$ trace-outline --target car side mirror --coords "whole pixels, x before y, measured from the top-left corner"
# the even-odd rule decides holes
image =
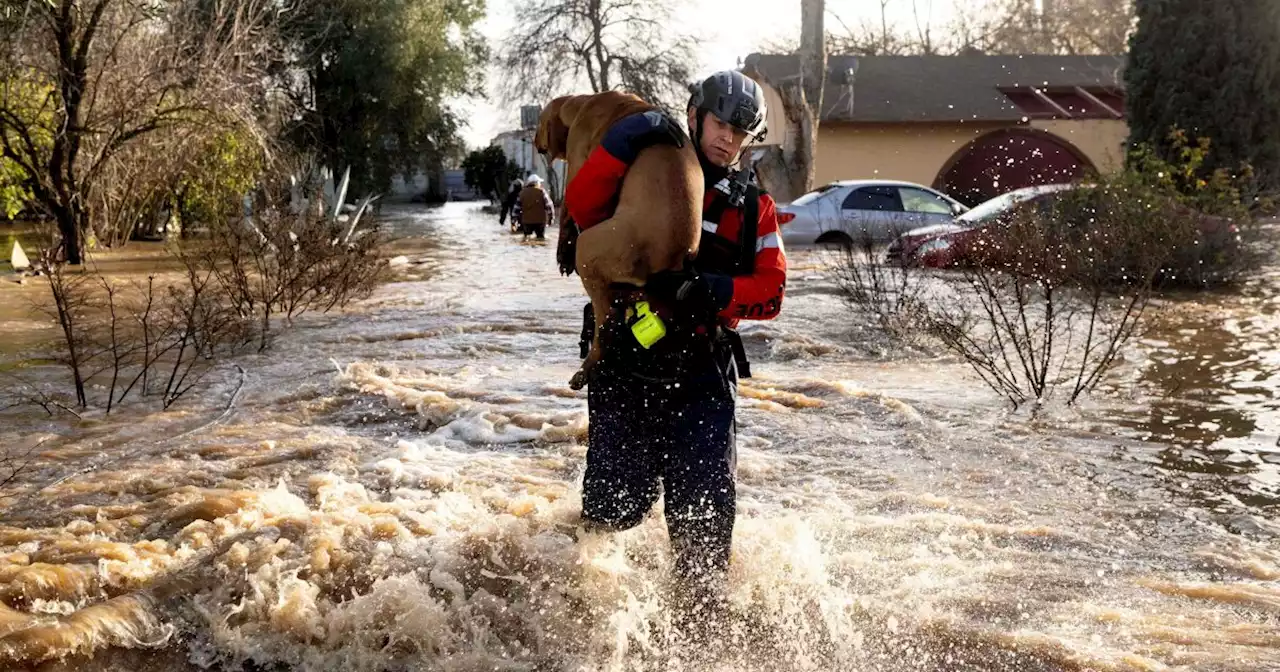
[[[954,216],[958,216],[966,212],[968,208],[961,204],[952,202],[951,207],[951,211]]]

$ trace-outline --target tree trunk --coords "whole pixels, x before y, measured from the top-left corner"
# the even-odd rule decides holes
[[[63,0],[56,8],[51,5],[47,11],[53,12],[52,21],[57,42],[58,74],[58,90],[61,96],[61,118],[56,120],[60,127],[54,137],[48,165],[52,188],[50,193],[58,201],[55,213],[62,239],[63,258],[69,265],[81,265],[84,247],[83,237],[88,219],[84,201],[90,189],[77,181],[77,163],[85,131],[82,121],[82,106],[88,80],[87,54],[98,24],[111,0],[100,0],[91,8],[82,8],[71,0]],[[88,19],[83,28],[77,21],[82,18]],[[86,9],[87,16],[82,16],[81,9]]]
[[[826,75],[826,54],[823,16],[824,0],[802,0],[802,28],[801,45],[798,53],[799,71],[795,76],[773,83],[779,92],[783,105],[782,116],[791,130],[791,144],[777,149],[770,149],[756,165],[761,182],[779,202],[789,202],[812,189],[815,173],[816,143]]]
[[[68,264],[75,266],[83,264],[83,245],[80,213],[76,212],[79,208],[71,206],[57,208],[54,213],[61,237],[62,252],[61,257]]]
[[[787,156],[790,152],[777,146],[769,146],[764,148],[764,154],[754,165],[755,173],[761,184],[773,197],[778,203],[788,203],[803,194],[794,192],[791,182],[791,172],[788,166]],[[784,95],[784,104],[787,97]]]
[[[800,97],[798,113],[799,131],[791,160],[792,168],[791,186],[797,197],[812,188],[815,173],[816,143],[825,86],[827,57],[825,47],[824,14],[824,0],[802,0],[802,32],[799,52],[800,78],[798,90]]]
[[[610,75],[611,59],[605,55],[603,43],[604,37],[604,23],[601,4],[601,0],[589,0],[589,11],[592,28],[592,32],[594,56],[597,68],[597,77],[594,83],[596,93],[612,90]]]
[[[445,185],[445,171],[442,158],[432,158],[428,163],[427,172],[428,183],[427,196],[427,202],[432,203],[440,203],[445,201],[447,197]]]

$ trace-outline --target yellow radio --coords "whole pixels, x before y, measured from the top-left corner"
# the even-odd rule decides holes
[[[635,306],[635,311],[638,318],[636,322],[631,325],[631,329],[638,342],[647,350],[666,335],[666,329],[665,325],[659,316],[652,312],[648,302],[638,302]]]

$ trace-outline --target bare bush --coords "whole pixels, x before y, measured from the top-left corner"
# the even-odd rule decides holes
[[[853,309],[871,317],[884,332],[896,340],[909,340],[919,333],[926,309],[923,287],[914,269],[907,265],[883,262],[881,251],[867,235],[858,243],[837,248],[833,262],[829,265],[843,300]]]
[[[59,247],[51,246],[42,250],[40,257],[40,269],[49,284],[53,300],[52,312],[59,324],[66,348],[64,362],[72,373],[77,405],[83,407],[87,406],[84,371],[86,361],[93,358],[84,352],[87,346],[84,333],[87,328],[83,323],[90,299],[87,289],[91,279],[81,274],[71,274],[65,265],[58,258]]]
[[[220,357],[238,353],[254,340],[251,323],[230,310],[207,273],[190,272],[184,277],[160,281],[153,275],[144,284],[121,281],[93,270],[71,271],[64,264],[41,265],[55,299],[50,311],[62,326],[64,352],[59,360],[70,371],[79,407],[101,405],[108,413],[131,396],[158,396],[166,409],[202,380]],[[91,396],[92,390],[103,390],[99,397]]]
[[[282,317],[287,323],[307,311],[326,312],[368,295],[379,281],[384,268],[378,250],[377,227],[359,228],[358,221],[344,222],[337,217],[320,214],[309,208],[297,214],[278,208],[272,208],[250,220],[217,222],[211,225],[206,239],[186,241],[179,246],[179,256],[192,272],[208,272],[217,283],[219,291],[238,316],[256,321],[260,350],[269,346],[273,317]]]
[[[66,404],[75,402],[26,379],[15,371],[9,371],[0,371],[0,379],[4,379],[4,384],[0,389],[0,412],[23,407],[38,407],[51,417],[57,413],[64,412],[80,418],[78,413]]]
[[[1030,276],[1000,273],[979,267],[964,271],[964,280],[949,301],[933,303],[928,314],[927,329],[945,348],[965,361],[989,387],[1006,398],[1015,408],[1029,401],[1043,401],[1064,385],[1069,386],[1068,404],[1094,389],[1119,357],[1123,345],[1133,336],[1151,297],[1150,284],[1132,286],[1128,294],[1112,295],[1098,287],[1058,286]]]
[[[254,328],[251,322],[232,308],[215,282],[211,271],[187,267],[186,283],[170,289],[168,297],[168,320],[160,324],[171,336],[163,348],[173,354],[167,358],[168,370],[163,393],[163,404],[166,409],[193,388],[209,373],[220,356],[235,354],[250,344],[254,338]]]
[[[973,246],[951,296],[929,303],[927,323],[929,331],[948,350],[965,360],[986,384],[1017,407],[1029,401],[1044,401],[1059,389],[1067,389],[1067,404],[1096,388],[1134,334],[1154,292],[1158,277],[1167,272],[1178,251],[1194,240],[1200,218],[1153,192],[1117,177],[1116,183],[1071,191],[1038,207],[1022,209],[982,233]]]
[[[130,397],[158,397],[166,409],[206,379],[221,359],[255,348],[267,349],[278,317],[287,323],[309,311],[327,312],[368,295],[380,280],[383,268],[376,225],[363,224],[359,212],[348,218],[309,209],[297,214],[280,207],[270,207],[255,217],[211,222],[206,237],[184,239],[172,248],[181,266],[179,273],[149,276],[144,283],[120,280],[91,269],[74,271],[58,260],[56,244],[42,254],[41,269],[55,298],[50,311],[62,327],[64,351],[61,360],[71,373],[78,405],[85,407],[100,401],[89,397],[91,388],[106,391],[100,402],[107,413]]]
[[[1201,289],[1234,282],[1259,265],[1258,228],[1250,213],[1266,200],[1249,189],[1254,182],[1247,166],[1234,174],[1220,169],[1203,179],[1201,167],[1210,149],[1207,139],[1193,145],[1176,129],[1169,136],[1179,158],[1174,162],[1163,160],[1143,146],[1133,148],[1128,169],[1092,183],[1029,201],[991,222],[952,240],[950,262],[964,270],[948,298],[929,300],[926,322],[930,332],[949,350],[969,363],[985,382],[1015,405],[1043,400],[1059,389],[1066,389],[1069,404],[1096,388],[1136,331],[1155,291],[1175,288]]]
[[[12,450],[6,448],[0,456],[0,490],[14,482],[26,471],[30,464],[30,454],[15,454]]]
[[[25,447],[20,447],[9,445],[0,448],[0,500],[6,499],[16,493],[4,493],[5,489],[18,482],[21,477],[33,467],[36,451],[50,439],[44,438]]]

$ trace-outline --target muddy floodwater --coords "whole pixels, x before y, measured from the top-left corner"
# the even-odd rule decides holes
[[[408,255],[407,274],[349,312],[305,319],[267,352],[221,365],[205,389],[166,412],[135,407],[74,422],[25,407],[0,413],[0,441],[10,454],[30,455],[30,466],[0,494],[0,670],[235,670],[624,671],[1279,670],[1280,666],[1280,400],[1277,272],[1269,272],[1233,293],[1165,301],[1104,392],[1077,409],[1050,409],[1034,418],[1010,411],[954,359],[897,352],[858,324],[839,300],[819,252],[792,249],[789,291],[780,319],[742,329],[756,377],[742,382],[738,429],[739,508],[730,585],[733,617],[720,626],[715,647],[687,647],[670,631],[663,601],[669,562],[665,527],[658,511],[636,529],[610,537],[576,532],[586,433],[585,395],[569,390],[584,299],[578,279],[557,276],[551,244],[523,243],[472,204],[399,212],[393,231],[425,241]],[[0,332],[8,362],[37,356],[52,324],[14,307],[39,293],[3,280]],[[24,365],[23,376],[51,382],[52,371]]]

